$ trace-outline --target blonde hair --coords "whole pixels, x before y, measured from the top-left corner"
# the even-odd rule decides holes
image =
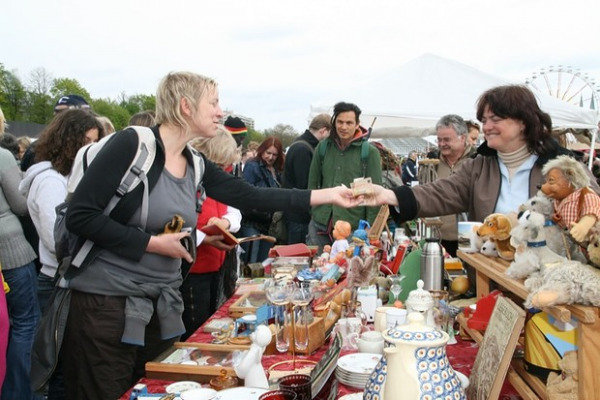
[[[156,124],[169,124],[183,128],[186,133],[189,131],[189,125],[182,114],[180,104],[182,99],[186,99],[191,109],[195,110],[198,106],[200,99],[217,89],[217,84],[215,80],[192,72],[171,72],[162,79],[158,87],[156,97]]]
[[[205,155],[208,159],[217,164],[223,166],[228,166],[240,162],[241,158],[240,151],[234,138],[223,126],[219,126],[216,136],[209,138],[200,137],[195,139],[190,142],[190,145],[197,150]]]
[[[109,118],[105,116],[97,116],[98,121],[101,123],[104,128],[104,134],[107,135],[116,131],[113,124]]]

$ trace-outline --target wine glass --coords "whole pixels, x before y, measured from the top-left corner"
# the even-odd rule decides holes
[[[294,306],[299,306],[299,319],[298,317],[299,324],[296,323],[294,341],[296,349],[304,351],[308,348],[309,330],[309,320],[308,309],[307,307],[314,298],[314,294],[310,282],[302,281],[296,285],[292,293],[291,301]],[[295,310],[293,310],[293,314],[292,318],[295,318]]]
[[[391,282],[390,292],[392,293],[393,297],[390,302],[390,303],[394,303],[398,298],[402,290],[400,283],[404,278],[404,276],[400,275],[395,275],[388,278]]]
[[[289,317],[285,307],[290,304],[293,287],[289,284],[270,280],[265,283],[265,294],[270,302],[275,305],[275,313],[276,347],[279,352],[286,352],[289,350],[290,342],[287,327],[289,321]]]

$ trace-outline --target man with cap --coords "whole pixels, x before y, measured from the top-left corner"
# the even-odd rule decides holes
[[[238,117],[237,117],[231,115],[227,117],[224,123],[224,127],[231,133],[239,149],[242,145],[247,135],[248,131],[246,126],[244,122]],[[233,166],[233,175],[240,177],[242,172],[242,164],[238,163]]]
[[[314,150],[320,141],[328,137],[331,129],[331,116],[328,114],[319,114],[312,119],[308,129],[291,144],[286,153],[283,180],[283,188],[292,188],[307,189],[308,185],[309,169],[314,153]],[[309,212],[296,211],[284,213],[288,234],[288,244],[305,243],[308,232],[308,226],[311,217]]]
[[[54,114],[56,114],[63,110],[77,108],[90,109],[90,106],[85,99],[81,96],[73,94],[63,96],[57,100],[54,109]]]

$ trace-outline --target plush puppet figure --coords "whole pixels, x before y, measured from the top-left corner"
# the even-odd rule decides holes
[[[516,225],[516,221],[512,221],[517,217],[507,214],[495,213],[487,216],[482,224],[477,231],[477,235],[485,240],[490,239],[494,241],[496,245],[496,249],[500,258],[510,261],[514,259],[515,248],[510,243],[510,230]]]
[[[349,246],[349,243],[347,239],[350,236],[352,228],[350,223],[342,220],[338,220],[334,225],[332,235],[335,240],[331,248],[330,255],[330,259],[334,259],[339,252],[345,252]]]
[[[547,181],[542,185],[541,190],[545,195],[554,199],[554,219],[563,229],[568,229],[574,240],[581,243],[586,240],[590,230],[600,217],[600,197],[588,187],[590,179],[581,163],[568,156],[560,156],[545,164],[542,171]]]

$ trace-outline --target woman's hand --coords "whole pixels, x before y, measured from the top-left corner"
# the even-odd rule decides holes
[[[372,206],[377,206],[387,204],[393,206],[398,206],[398,200],[394,192],[379,185],[373,183],[372,187],[373,191],[369,194],[363,196],[363,202],[359,205]]]
[[[343,185],[334,187],[316,190],[312,190],[311,193],[310,204],[313,206],[324,204],[332,204],[346,208],[349,208],[361,205],[362,198],[361,196],[357,197],[354,196],[352,190]]]
[[[231,250],[236,246],[234,245],[230,245],[223,241],[224,239],[223,235],[208,235],[203,238],[202,244],[207,244],[212,246],[220,250],[227,251]]]
[[[151,236],[151,237],[146,249],[149,252],[179,259],[184,259],[188,262],[192,263],[194,261],[192,257],[181,243],[181,239],[185,237],[190,236],[190,232],[180,232],[178,233],[173,233],[163,234],[156,236]]]

